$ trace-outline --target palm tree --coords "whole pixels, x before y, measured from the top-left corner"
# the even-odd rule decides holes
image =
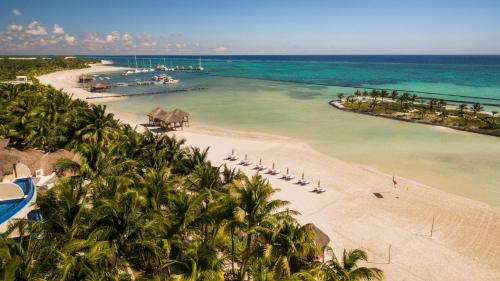
[[[441,119],[441,122],[445,122],[444,121],[449,115],[448,111],[444,108],[441,113],[440,115]]]
[[[365,280],[383,280],[383,272],[379,269],[375,268],[359,267],[358,264],[359,261],[367,261],[367,253],[360,249],[351,250],[349,251],[343,250],[342,260],[338,260],[331,249],[328,249],[332,256],[332,259],[326,262],[325,268],[326,276],[327,276],[326,280],[352,281]]]
[[[45,195],[41,195],[38,199],[37,203],[44,215],[45,219],[43,225],[44,231],[51,234],[58,243],[65,243],[74,239],[83,237],[89,228],[88,223],[90,216],[89,210],[85,206],[90,200],[87,188],[81,179],[72,177],[62,180]]]
[[[42,269],[38,261],[42,258],[47,251],[47,248],[40,241],[29,236],[36,228],[33,227],[33,223],[29,223],[26,221],[17,221],[14,225],[10,226],[6,233],[0,234],[0,276],[2,280],[11,281],[23,281],[38,280],[42,279]],[[22,237],[26,235],[27,239],[20,239],[14,240],[8,237],[17,229]]]
[[[276,219],[285,215],[289,215],[289,212],[278,212],[279,209],[287,205],[288,201],[278,200],[271,200],[271,196],[277,191],[270,186],[267,180],[257,173],[250,179],[246,179],[240,183],[235,183],[235,189],[241,201],[240,206],[243,214],[244,212],[245,232],[247,233],[245,250],[242,256],[242,261],[238,278],[242,281],[248,269],[248,264],[254,253],[255,247],[255,238],[260,234],[264,233],[276,224]]]
[[[442,110],[446,108],[447,102],[445,100],[441,99],[439,100],[438,101],[438,107]]]
[[[435,110],[435,107],[434,107],[437,103],[438,102],[437,99],[431,98],[429,101],[429,110],[432,114]]]
[[[276,231],[268,238],[268,242],[266,246],[266,251],[270,256],[271,261],[274,274],[277,280],[284,278],[290,278],[293,274],[298,272],[307,265],[310,259],[315,256],[318,250],[313,238],[314,234],[308,225],[299,226],[295,221],[285,221],[280,224],[278,231]]]
[[[400,108],[403,110],[407,101],[409,100],[410,95],[407,93],[403,93],[402,95],[398,97],[398,99],[400,103]]]
[[[465,112],[468,108],[467,104],[460,104],[457,109],[458,109],[459,116],[463,117],[465,113]]]
[[[479,103],[474,103],[472,107],[472,110],[475,117],[477,116],[477,113],[483,110],[483,106]]]
[[[100,142],[108,143],[113,132],[117,127],[117,122],[113,119],[113,115],[106,112],[106,105],[91,105],[90,110],[84,112],[83,118],[80,122],[87,124],[76,132],[76,136],[83,141],[90,141],[94,143],[102,143]]]
[[[397,100],[399,95],[397,91],[395,90],[394,89],[391,93],[390,97],[392,101],[393,99],[393,101]]]
[[[338,101],[341,102],[342,102],[342,100],[344,96],[344,95],[345,94],[342,93],[338,94],[337,98],[338,96]]]
[[[214,248],[209,244],[195,242],[189,244],[183,251],[181,260],[178,263],[180,266],[181,273],[176,274],[172,276],[172,280],[201,281],[207,280],[222,281],[224,280],[224,276],[223,265],[225,261],[224,257],[219,257],[215,248]]]

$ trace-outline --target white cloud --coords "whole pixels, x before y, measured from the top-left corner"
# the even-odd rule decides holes
[[[226,47],[222,46],[215,48],[212,50],[216,53],[225,53],[228,49]]]
[[[22,31],[23,28],[22,25],[10,24],[7,28],[8,30],[13,31]]]
[[[34,21],[29,24],[24,25],[13,23],[0,29],[0,50],[12,53],[24,53],[28,52],[35,53],[60,53],[114,54],[131,54],[144,52],[151,53],[165,54],[167,52],[172,52],[182,54],[187,53],[208,52],[213,51],[213,46],[204,48],[198,44],[187,41],[180,35],[173,35],[167,38],[163,37],[152,36],[147,34],[132,34],[116,31],[104,34],[93,32],[84,32],[77,35],[67,34],[63,27],[58,24],[51,23],[51,28],[47,28],[38,21]]]
[[[31,22],[26,28],[25,32],[30,35],[47,35],[47,33],[46,28],[36,21]]]
[[[17,9],[13,9],[15,10],[12,10],[12,14],[16,16],[20,16],[21,15],[21,11]]]
[[[132,40],[132,36],[129,34],[125,34],[122,36],[122,40],[127,41],[128,41]]]
[[[65,34],[64,38],[66,43],[69,45],[74,45],[76,41],[76,38],[73,36],[72,36]]]
[[[53,29],[53,34],[61,35],[65,34],[65,32],[63,28],[64,27],[59,26],[58,24],[54,24]]]
[[[116,38],[116,37],[110,34],[108,36],[107,34],[105,41],[108,43],[113,43],[113,42]]]

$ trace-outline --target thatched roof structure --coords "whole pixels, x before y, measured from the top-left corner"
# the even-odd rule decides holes
[[[177,115],[172,112],[168,113],[166,112],[162,114],[155,118],[167,124],[174,123],[179,123],[183,122],[184,118],[178,115]]]
[[[87,74],[83,74],[79,76],[79,81],[82,82],[93,81],[95,79],[94,76]]]
[[[157,107],[149,113],[147,115],[148,117],[153,118],[159,113],[163,111],[161,108]]]
[[[45,153],[39,150],[30,149],[28,150],[22,151],[15,149],[0,149],[0,178],[13,172],[13,165],[17,163],[23,163],[27,165],[32,172],[39,169],[43,169],[45,174],[49,174],[53,172],[55,163],[60,159],[68,159],[79,162],[79,159],[77,155],[69,151],[61,149],[50,153]]]
[[[94,83],[90,85],[90,88],[94,90],[102,90],[111,88],[111,84],[102,82],[96,82],[98,83]]]
[[[189,117],[189,114],[186,112],[180,109],[178,109],[176,108],[172,113],[176,116],[177,116],[183,119],[186,117]]]
[[[171,112],[167,112],[157,107],[146,115],[149,117],[149,121],[161,126],[169,129],[182,127],[186,124],[189,124],[189,114],[181,109],[176,109]]]
[[[314,233],[315,235],[314,239],[316,243],[316,244],[322,248],[326,247],[330,243],[330,239],[326,233],[325,233],[320,229],[312,223],[310,223],[306,225],[309,226]]]

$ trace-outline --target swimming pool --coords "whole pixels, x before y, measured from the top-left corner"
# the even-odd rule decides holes
[[[0,225],[7,221],[17,214],[20,211],[32,200],[36,193],[35,186],[31,178],[20,178],[22,179],[17,179],[13,182],[17,185],[23,190],[24,195],[24,199],[18,199],[12,200],[0,201]]]

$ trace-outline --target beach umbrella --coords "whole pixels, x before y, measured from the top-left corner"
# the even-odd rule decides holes
[[[275,169],[275,163],[273,161],[272,165],[272,169]]]
[[[262,158],[260,158],[259,163],[259,165],[262,165]]]
[[[304,178],[304,171],[302,174],[302,181]]]
[[[245,160],[247,160],[247,154],[245,154]]]
[[[286,169],[286,174],[289,174],[289,168]]]
[[[234,149],[232,149],[231,155],[234,155]]]
[[[320,186],[320,180],[318,180],[318,189]]]

